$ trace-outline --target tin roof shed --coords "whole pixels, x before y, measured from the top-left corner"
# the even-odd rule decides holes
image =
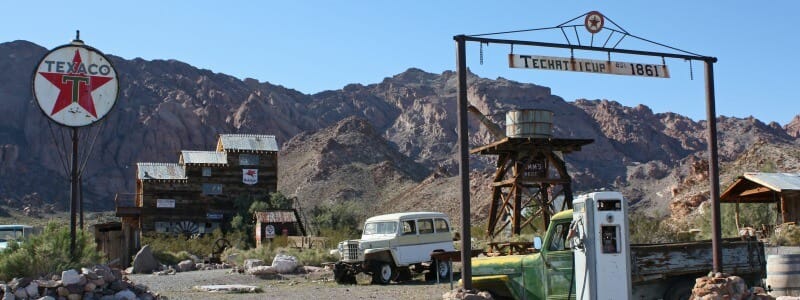
[[[725,203],[741,203],[776,203],[778,211],[784,223],[789,222],[793,222],[800,223],[800,173],[773,173],[747,172],[735,180],[720,196],[720,202]]]
[[[236,152],[278,152],[278,146],[274,135],[241,134],[220,134],[217,146],[217,151],[221,152],[225,151]]]

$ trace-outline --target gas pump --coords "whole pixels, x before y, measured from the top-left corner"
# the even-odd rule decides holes
[[[628,299],[631,295],[630,262],[630,250],[628,236],[627,203],[620,192],[596,192],[579,196],[573,202],[573,220],[568,238],[574,252],[575,291],[576,299],[585,300]]]

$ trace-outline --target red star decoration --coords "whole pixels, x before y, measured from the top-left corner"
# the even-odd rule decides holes
[[[254,176],[256,175],[256,171],[251,169],[252,170],[248,170],[246,174],[249,176]]]
[[[97,116],[91,92],[113,79],[112,77],[108,77],[87,75],[83,72],[79,70],[82,60],[79,52],[76,49],[73,61],[73,68],[66,73],[38,72],[41,75],[60,90],[54,106],[50,115],[52,116],[70,105],[77,102],[79,106],[83,107],[86,111],[96,118]]]
[[[600,21],[600,20],[595,17],[593,17],[588,21],[591,23],[591,27],[593,28],[597,28]]]

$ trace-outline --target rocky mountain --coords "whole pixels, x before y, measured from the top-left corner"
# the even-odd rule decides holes
[[[80,129],[82,150],[93,149],[83,174],[84,196],[89,209],[112,210],[115,193],[133,193],[135,162],[175,162],[180,150],[212,150],[218,133],[247,133],[274,134],[279,142],[279,189],[287,195],[298,197],[306,208],[327,201],[359,201],[372,204],[376,212],[421,209],[447,210],[454,219],[458,214],[456,73],[449,71],[437,75],[413,68],[371,85],[350,84],[340,89],[308,95],[292,89],[253,79],[241,79],[192,67],[177,60],[126,59],[110,56],[120,75],[120,97],[114,109],[100,125]],[[671,205],[695,187],[688,180],[706,158],[705,121],[695,121],[675,113],[655,113],[646,106],[626,107],[611,100],[587,100],[563,101],[546,87],[499,78],[491,79],[468,75],[468,101],[497,123],[503,124],[505,111],[521,108],[547,109],[554,112],[554,136],[564,138],[592,138],[595,142],[565,157],[577,191],[605,188],[620,189],[637,206],[662,215],[672,213]],[[19,201],[36,192],[46,203],[65,204],[69,191],[63,158],[69,132],[48,122],[34,102],[30,88],[30,74],[47,49],[23,40],[0,44],[0,96],[2,100],[0,124],[0,201],[15,208],[25,204]],[[764,123],[754,118],[718,118],[720,158],[724,165],[735,162],[761,145],[786,149],[797,147],[800,116],[785,126]],[[488,182],[494,167],[493,157],[472,156],[473,216],[479,216],[488,204]],[[492,142],[492,136],[477,120],[469,119],[471,148]],[[791,170],[791,164],[775,164],[776,170]],[[785,155],[779,151],[770,151],[770,155]]]

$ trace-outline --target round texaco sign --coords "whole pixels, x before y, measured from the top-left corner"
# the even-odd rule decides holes
[[[603,29],[604,25],[604,19],[603,15],[599,12],[595,11],[590,11],[592,12],[587,13],[584,23],[585,27],[589,32],[593,34],[597,33]]]
[[[100,51],[80,43],[74,43],[54,48],[42,58],[33,74],[33,94],[40,108],[45,115],[54,121],[62,125],[72,127],[79,127],[89,125],[101,119],[111,110],[115,103],[118,95],[119,85],[117,74],[112,64]]]

